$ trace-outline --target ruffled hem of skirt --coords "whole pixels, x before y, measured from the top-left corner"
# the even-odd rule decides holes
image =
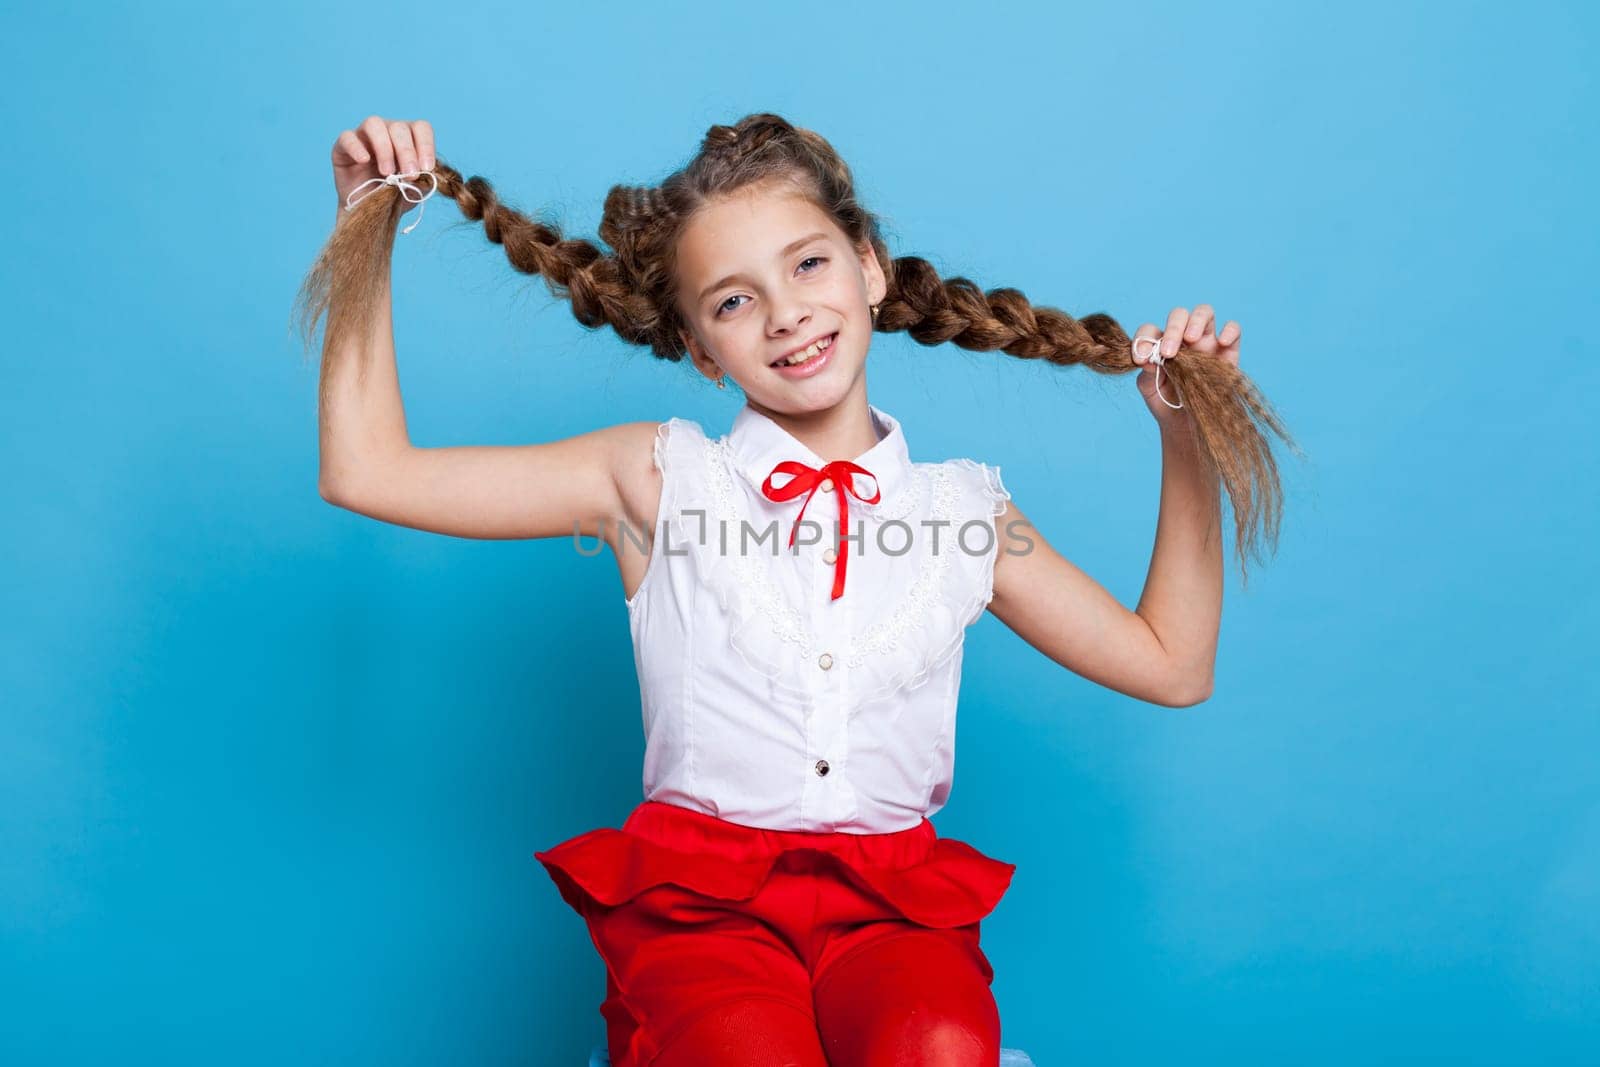
[[[613,908],[656,886],[670,884],[714,899],[737,901],[753,899],[775,869],[812,870],[815,860],[833,864],[842,874],[908,920],[927,927],[956,928],[976,922],[992,912],[1009,887],[1016,865],[990,858],[968,844],[952,838],[936,838],[927,857],[910,868],[890,869],[857,864],[827,850],[796,846],[747,861],[678,851],[616,828],[598,828],[534,854],[556,884],[564,900],[582,916],[592,904]]]

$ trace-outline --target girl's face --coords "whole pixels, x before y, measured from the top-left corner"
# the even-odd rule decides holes
[[[862,376],[873,329],[869,307],[886,296],[885,277],[871,248],[856,249],[832,220],[801,195],[768,187],[751,188],[705,206],[682,232],[677,250],[678,304],[688,329],[681,335],[696,366],[711,379],[724,372],[742,388],[749,399],[770,410],[792,413],[822,410],[840,403]],[[775,365],[783,357],[821,337],[828,346],[801,365],[785,368]]]

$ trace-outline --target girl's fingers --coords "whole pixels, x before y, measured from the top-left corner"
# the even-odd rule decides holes
[[[372,115],[361,124],[360,131],[365,137],[377,165],[379,176],[386,176],[395,173],[395,154],[390,138],[388,127],[379,116]]]
[[[1223,347],[1230,347],[1237,342],[1242,330],[1236,321],[1230,320],[1224,326],[1219,335],[1219,340]]]
[[[418,154],[418,170],[431,170],[435,164],[435,151],[434,132],[430,124],[425,120],[417,120],[412,125],[412,132]]]
[[[1169,316],[1161,347],[1161,354],[1165,357],[1170,357],[1176,354],[1180,344],[1184,328],[1188,321],[1189,314],[1186,308],[1178,307],[1173,309]]]
[[[362,144],[358,135],[352,130],[344,130],[335,141],[333,160],[335,166],[346,166],[362,164],[371,161],[371,155]]]
[[[411,174],[416,171],[417,156],[409,125],[406,121],[394,121],[389,124],[388,130],[395,147],[397,164],[401,173]]]
[[[1184,332],[1184,340],[1186,344],[1193,344],[1199,341],[1214,320],[1214,309],[1209,305],[1203,304],[1196,307],[1189,319]]]
[[[1155,346],[1147,343],[1136,343],[1132,344],[1133,352],[1133,357],[1136,364],[1142,365],[1146,363],[1150,354],[1154,351]],[[1132,340],[1138,342],[1144,338],[1160,338],[1160,329],[1153,324],[1147,323],[1140,326],[1136,331]]]

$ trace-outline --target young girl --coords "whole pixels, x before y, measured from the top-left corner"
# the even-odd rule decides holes
[[[339,220],[297,301],[307,342],[326,311],[321,386],[321,494],[333,504],[406,526],[478,538],[600,537],[615,553],[633,635],[646,735],[643,801],[619,828],[596,828],[537,854],[567,903],[583,916],[607,971],[603,1014],[616,1067],[740,1064],[997,1064],[1001,1028],[978,928],[1006,891],[1015,867],[936,833],[929,819],[950,796],[963,631],[987,609],[1054,662],[1119,691],[1165,706],[1190,706],[1210,696],[1222,591],[1219,481],[1233,497],[1241,566],[1262,524],[1276,537],[1278,485],[1270,451],[1255,422],[1286,435],[1238,367],[1240,328],[1201,305],[1127,335],[1114,320],[1031,306],[1020,292],[940,279],[924,259],[890,256],[873,217],[855,198],[850,170],[823,138],[767,113],[710,128],[696,157],[656,188],[613,187],[599,231],[610,252],[502,206],[489,183],[439,161],[429,124],[372,119],[338,137],[333,153]],[[542,275],[586,327],[605,326],[744,395],[723,435],[681,418],[607,426],[566,440],[529,446],[419,449],[409,443],[396,377],[388,273],[397,220],[436,192],[455,201],[524,272]],[[1160,427],[1164,464],[1156,545],[1139,610],[1131,612],[1047,544],[1011,500],[996,469],[967,459],[916,463],[900,421],[868,400],[865,372],[873,332],[902,330],[917,338],[1118,373],[1142,367],[1137,383]]]

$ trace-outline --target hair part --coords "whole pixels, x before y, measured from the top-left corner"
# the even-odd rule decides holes
[[[676,249],[683,228],[710,201],[769,185],[805,196],[835,222],[856,248],[872,248],[888,286],[873,328],[878,332],[904,331],[924,346],[944,343],[1115,375],[1144,369],[1132,359],[1131,338],[1115,319],[1099,312],[1078,319],[1056,308],[1034,305],[1016,288],[983,289],[964,277],[942,279],[927,260],[916,256],[890,257],[877,218],[858,201],[851,170],[826,139],[768,112],[709,128],[695,157],[656,186],[615,185],[608,193],[598,233],[610,252],[587,240],[566,238],[557,227],[507,207],[483,177],[466,178],[440,158],[433,167],[439,195],[454,200],[467,220],[481,221],[488,240],[502,245],[514,269],[543,278],[554,297],[568,301],[577,320],[587,328],[609,327],[630,344],[649,346],[659,359],[683,360],[686,325],[677,302]],[[1219,478],[1234,508],[1236,556],[1247,584],[1249,557],[1260,557],[1263,540],[1276,550],[1283,496],[1266,429],[1302,455],[1270,405],[1246,375],[1230,362],[1182,349],[1161,367],[1192,417],[1202,462]],[[325,396],[331,359],[365,358],[364,346],[385,291],[396,227],[406,205],[396,189],[384,185],[341,214],[338,223],[299,290],[294,311],[308,351],[319,319],[326,315],[321,381]]]

